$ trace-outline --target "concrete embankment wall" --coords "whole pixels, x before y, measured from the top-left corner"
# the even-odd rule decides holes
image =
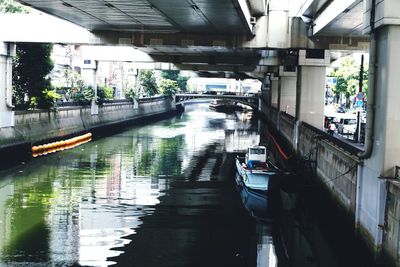
[[[384,235],[383,244],[383,252],[389,257],[386,257],[388,265],[400,266],[400,180],[389,180],[387,185],[388,191],[386,213],[385,226],[384,224],[386,234]]]
[[[383,230],[382,245],[376,245],[371,237],[371,232],[365,230],[366,226],[361,224],[357,214],[358,205],[368,203],[368,191],[364,192],[364,196],[358,196],[362,190],[359,183],[368,183],[364,178],[359,182],[357,177],[363,177],[359,172],[364,162],[356,156],[361,150],[325,133],[319,129],[305,123],[299,123],[298,128],[298,139],[295,138],[296,124],[295,118],[274,108],[261,103],[261,110],[268,123],[268,131],[272,132],[279,139],[280,143],[290,155],[295,157],[296,163],[300,163],[299,168],[303,168],[308,164],[312,166],[314,177],[318,185],[313,192],[317,201],[316,205],[323,206],[325,212],[324,216],[331,217],[333,224],[329,227],[338,227],[344,221],[348,234],[357,234],[363,246],[367,247],[378,262],[388,266],[400,266],[400,178],[400,169],[396,178],[385,178],[387,191],[384,223],[380,226]],[[374,210],[376,203],[372,203],[370,207],[363,207],[367,210]],[[372,211],[369,216],[374,216]],[[366,190],[374,190],[370,188]]]
[[[28,111],[15,111],[15,127],[0,128],[0,153],[12,149],[18,149],[18,147],[25,149],[33,144],[37,144],[51,140],[56,140],[65,137],[86,132],[95,131],[104,128],[127,123],[136,120],[168,113],[175,111],[175,104],[171,98],[163,97],[158,97],[140,100],[136,108],[132,102],[106,103],[100,106],[98,115],[91,115],[91,110],[90,106],[63,107],[53,111],[40,110]]]
[[[295,118],[285,113],[280,113],[275,109],[264,106],[263,111],[267,116],[269,124],[285,144],[290,155],[309,163],[314,167],[315,173],[320,183],[330,195],[330,198],[335,200],[337,206],[345,215],[351,224],[355,222],[356,194],[357,168],[358,160],[355,154],[358,150],[348,152],[339,146],[329,140],[330,136],[311,126],[304,123],[299,125],[299,137],[296,145],[294,137],[295,126]]]

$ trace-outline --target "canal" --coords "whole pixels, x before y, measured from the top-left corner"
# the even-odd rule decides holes
[[[331,240],[304,200],[299,202],[297,194],[284,194],[289,203],[278,223],[261,222],[254,220],[244,208],[235,184],[234,156],[249,146],[260,143],[259,122],[243,118],[240,113],[228,114],[210,111],[207,103],[187,105],[185,113],[172,118],[124,129],[118,133],[98,138],[75,148],[34,158],[18,165],[0,171],[0,266],[236,266],[359,266],[357,258],[347,259],[348,254]]]

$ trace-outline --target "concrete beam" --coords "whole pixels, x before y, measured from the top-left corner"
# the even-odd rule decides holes
[[[375,28],[381,27],[385,25],[400,25],[400,1],[396,0],[382,0],[376,1],[375,8]],[[364,10],[363,23],[363,33],[370,33],[370,18],[372,1],[364,1],[364,6],[365,6]]]
[[[79,44],[100,44],[101,40],[87,30],[74,24],[46,14],[0,14],[0,25],[4,25],[0,29],[0,41],[7,42],[27,42],[50,43]]]
[[[238,3],[244,20],[246,25],[246,28],[250,34],[251,33],[253,32],[253,25],[254,25],[251,20],[251,13],[250,8],[246,0],[237,0]]]
[[[125,46],[107,46],[89,45],[81,46],[82,55],[84,56],[84,59],[91,59],[99,61],[111,61],[115,62],[117,61],[124,62],[128,62],[155,63],[154,59],[147,54],[133,47]]]
[[[265,14],[266,10],[266,0],[251,0],[247,1],[249,2],[251,13],[254,16],[260,16]]]
[[[315,19],[314,17],[313,25],[314,23],[313,30],[313,35],[314,35],[321,31],[328,25],[332,22],[336,20],[341,14],[346,12],[354,6],[362,1],[363,0],[333,0]]]

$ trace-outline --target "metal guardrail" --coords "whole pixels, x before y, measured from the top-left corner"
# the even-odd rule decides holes
[[[133,102],[127,99],[117,99],[115,100],[104,100],[103,103],[106,104],[112,104],[127,103],[131,103]]]
[[[203,94],[176,94],[175,97],[183,97],[200,98],[211,99],[215,98],[222,99],[233,99],[248,100],[246,99],[254,100],[258,101],[258,96],[251,96],[233,95],[221,95]]]
[[[77,102],[57,102],[56,105],[56,107],[72,107],[85,106],[89,106],[90,104],[91,103],[84,104]],[[154,97],[145,97],[137,99],[138,103],[146,103],[160,100],[168,98],[168,96],[158,96]],[[113,100],[103,100],[102,104],[127,104],[132,103],[132,101],[127,99],[115,99]]]
[[[87,106],[90,104],[85,104],[87,105],[77,102],[57,102],[55,106],[56,108],[59,107],[72,107],[83,106]]]
[[[347,142],[329,134],[328,133],[313,126],[307,123],[303,122],[302,121],[302,126],[303,126],[311,130],[320,136],[324,139],[327,140],[337,146],[348,152],[353,155],[357,155],[358,153],[363,152],[363,150]]]
[[[291,115],[285,112],[281,112],[282,117],[289,119],[291,121],[295,121],[295,117],[294,117]]]
[[[151,102],[165,99],[170,98],[170,96],[156,96],[154,97],[144,97],[137,99],[138,103],[147,103]]]

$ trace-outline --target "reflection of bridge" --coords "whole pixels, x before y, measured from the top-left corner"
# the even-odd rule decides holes
[[[238,103],[240,103],[246,105],[250,107],[254,110],[257,110],[258,108],[259,99],[258,96],[250,96],[228,95],[223,95],[201,94],[176,94],[175,97],[175,101],[177,105],[181,105],[190,100],[197,99],[226,99],[233,100]]]

